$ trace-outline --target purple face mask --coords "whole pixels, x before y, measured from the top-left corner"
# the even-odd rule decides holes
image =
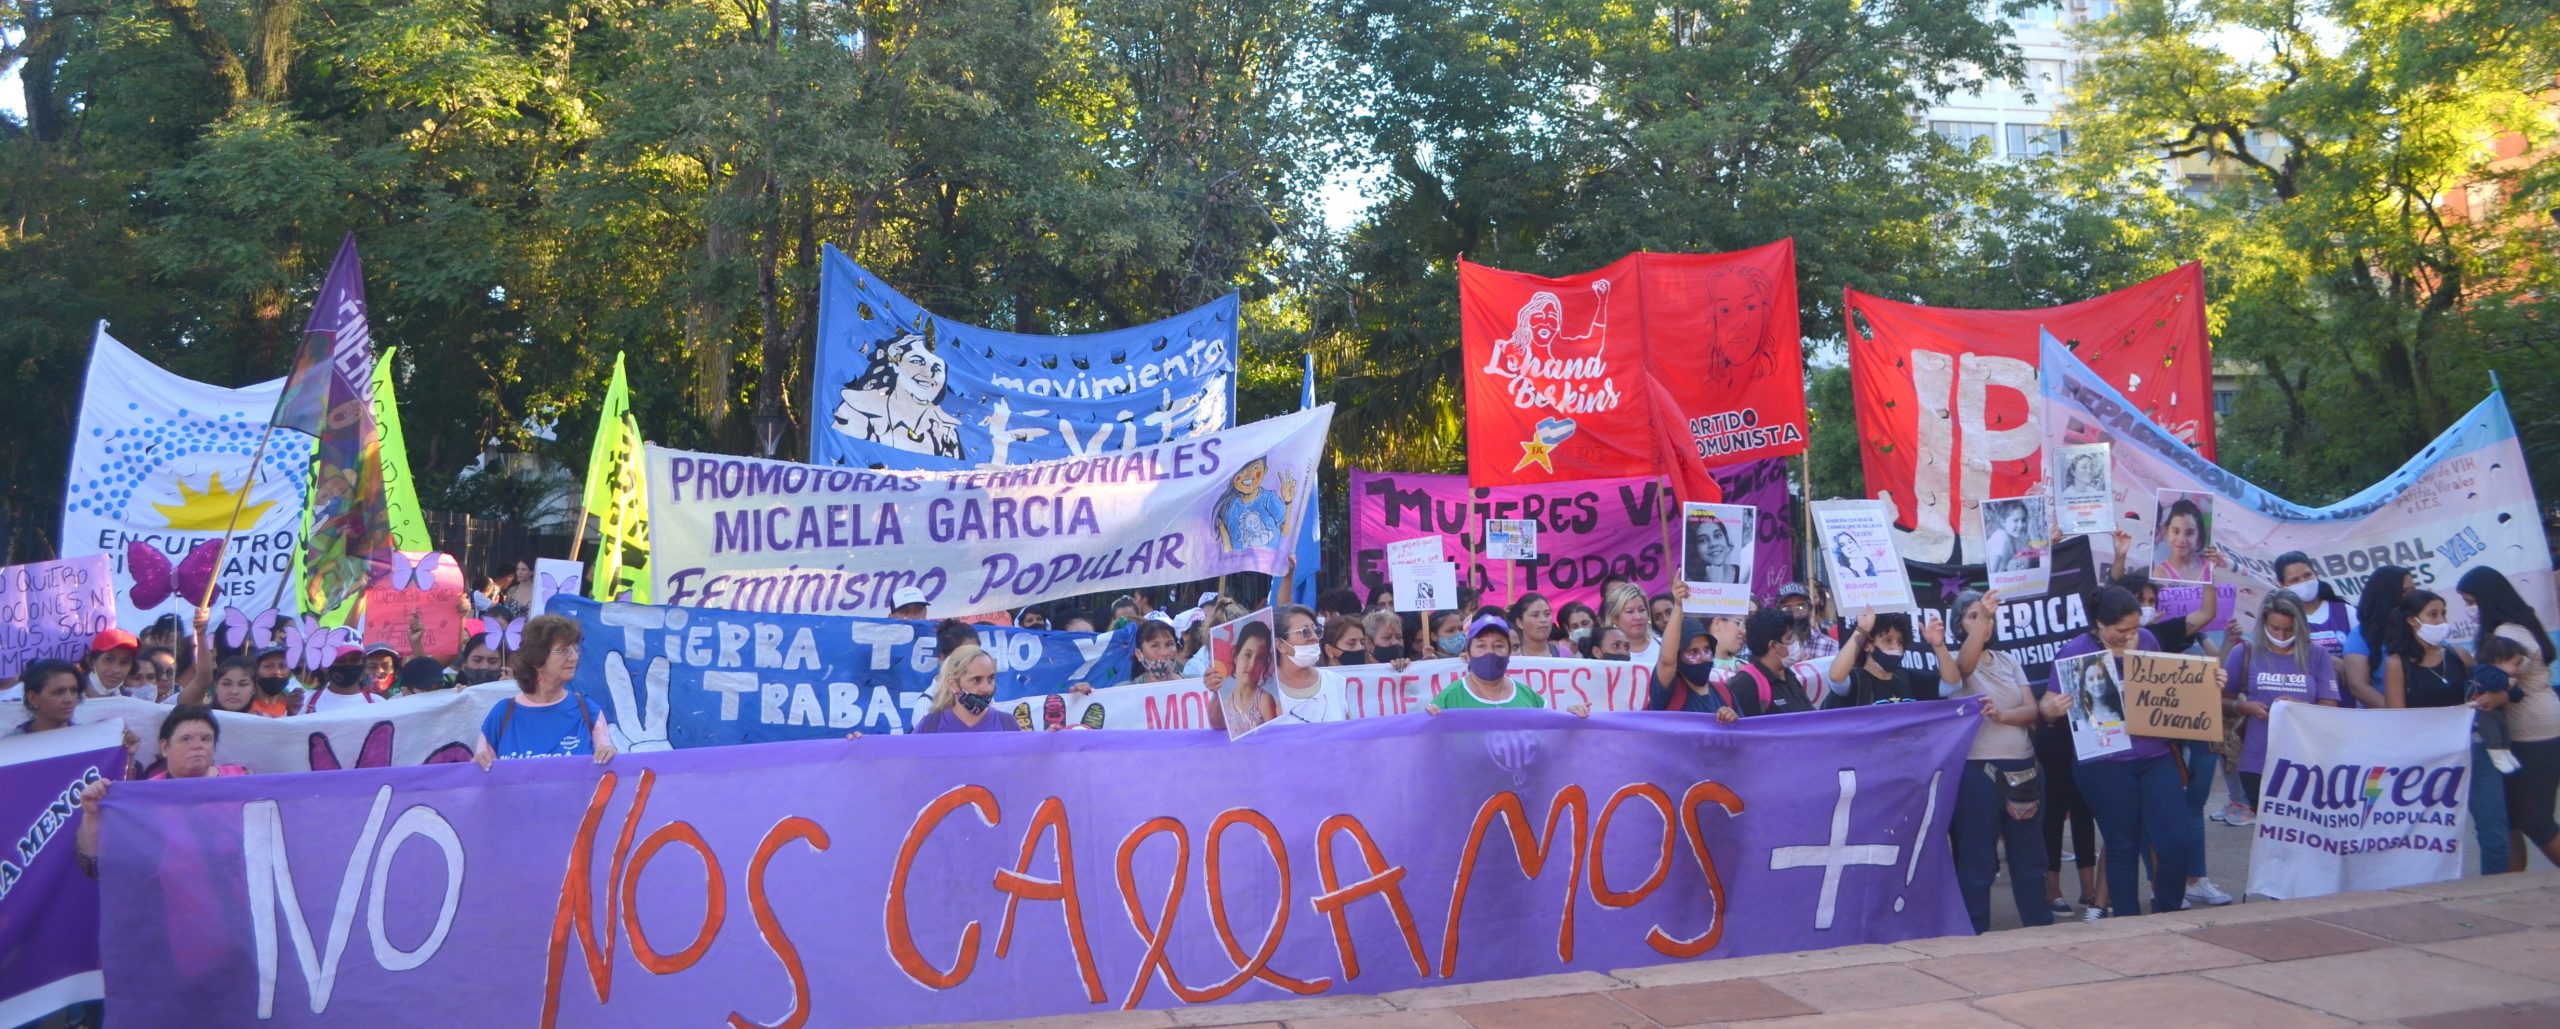
[[[1504,654],[1483,654],[1469,658],[1467,667],[1470,675],[1481,682],[1500,682],[1504,677],[1508,669],[1509,656]]]

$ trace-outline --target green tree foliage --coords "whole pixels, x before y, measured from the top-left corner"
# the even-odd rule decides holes
[[[2067,179],[2082,190],[2151,198],[2143,225],[2209,263],[2219,360],[2254,373],[2220,432],[2225,463],[2266,486],[2305,500],[2336,500],[2400,463],[2486,393],[2490,368],[2502,372],[2541,479],[2560,473],[2560,426],[2550,415],[2560,390],[2550,351],[2560,340],[2544,297],[2560,284],[2552,219],[2540,213],[2560,202],[2560,162],[2498,161],[2501,152],[2553,146],[2560,21],[2550,4],[2476,0],[2347,3],[2310,0],[2131,0],[2118,18],[2092,27],[2085,40],[2098,51],[2068,119],[2080,149]],[[2192,185],[2162,171],[2162,154],[2214,173],[2178,202],[2158,202]]]

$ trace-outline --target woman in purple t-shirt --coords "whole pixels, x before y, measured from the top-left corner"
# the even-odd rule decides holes
[[[2265,595],[2249,645],[2232,648],[2224,662],[2228,714],[2247,718],[2239,767],[2246,796],[2252,810],[2258,805],[2265,758],[2268,721],[2274,703],[2305,702],[2337,707],[2340,690],[2332,654],[2307,636],[2304,628],[2311,623],[2296,592],[2278,589]]]
[[[2142,914],[2139,892],[2142,854],[2147,850],[2158,856],[2153,871],[2153,914],[2181,910],[2185,899],[2190,826],[2181,774],[2164,740],[2133,735],[2130,748],[2075,762],[2073,779],[2099,825],[2107,858],[2106,872],[2113,915],[2123,917]],[[2123,655],[2136,650],[2157,651],[2158,643],[2142,626],[2140,601],[2129,591],[2116,585],[2097,589],[2090,601],[2091,630],[2065,643],[2054,656],[2054,668],[2067,667],[2064,659],[2105,651],[2114,657],[2120,673]],[[2048,692],[2060,690],[2049,678]]]
[[[978,645],[965,645],[954,650],[944,660],[931,689],[931,705],[926,715],[919,719],[913,732],[926,733],[982,731],[1017,731],[1021,728],[1013,718],[991,709],[997,671],[995,659]]]

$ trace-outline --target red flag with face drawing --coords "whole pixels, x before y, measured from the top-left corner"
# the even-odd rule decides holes
[[[1471,485],[1529,484],[1620,476],[1671,476],[1683,499],[1704,501],[1719,497],[1707,467],[1801,452],[1807,435],[1791,239],[1731,254],[1633,254],[1595,271],[1561,278],[1534,276],[1461,261],[1460,280]]]

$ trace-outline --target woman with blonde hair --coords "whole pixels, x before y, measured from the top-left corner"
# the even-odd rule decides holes
[[[945,657],[931,688],[929,711],[916,723],[915,733],[986,731],[1019,731],[1015,720],[992,711],[997,671],[996,659],[982,647],[972,644],[957,648]]]
[[[1639,586],[1629,583],[1621,583],[1612,587],[1606,595],[1601,613],[1600,626],[1619,628],[1625,634],[1631,659],[1640,667],[1649,668],[1657,665],[1661,643],[1651,620],[1650,599]]]

